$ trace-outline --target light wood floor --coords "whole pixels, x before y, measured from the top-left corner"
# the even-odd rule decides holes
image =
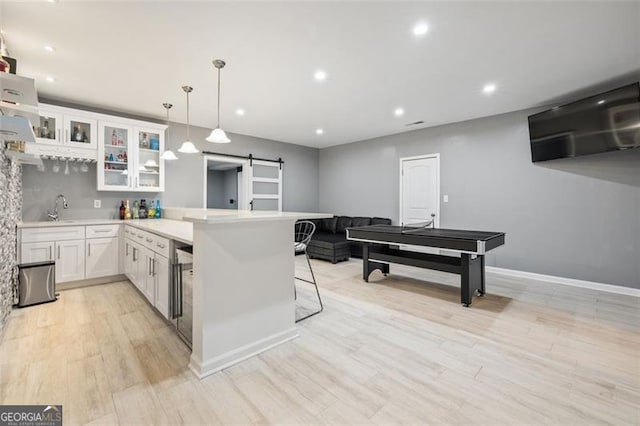
[[[315,261],[314,266],[326,307],[324,312],[299,324],[301,337],[200,381],[187,370],[189,351],[128,282],[63,291],[58,302],[14,311],[0,343],[0,404],[63,404],[65,424],[95,423],[110,424],[269,424],[273,423],[390,424],[400,423],[445,424],[640,424],[640,299],[536,282],[488,276],[486,297],[475,299],[471,309],[460,306],[458,288],[424,281],[458,283],[458,276],[395,266],[387,279],[377,272],[369,285],[361,281],[361,263],[356,260],[336,265]],[[310,304],[311,286],[299,284],[300,304]]]

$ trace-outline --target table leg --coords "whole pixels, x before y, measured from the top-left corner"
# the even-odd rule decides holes
[[[485,293],[485,256],[483,255],[479,255],[481,256],[477,256],[480,258],[481,272],[480,271],[481,277],[481,282],[479,291],[480,295],[484,295]]]
[[[368,277],[373,271],[377,269],[381,271],[385,276],[389,273],[390,269],[389,265],[385,263],[382,263],[369,260],[369,255],[371,251],[371,247],[369,243],[363,243],[363,257],[362,255],[363,263],[363,280],[368,283]]]
[[[472,258],[472,255],[463,253],[461,256],[461,303],[466,307],[470,306],[472,302],[472,298],[473,294],[476,290],[480,291],[482,287],[482,262],[481,257]]]

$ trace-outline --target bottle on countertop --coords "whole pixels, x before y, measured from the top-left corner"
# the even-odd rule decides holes
[[[139,204],[137,200],[136,199],[133,203],[133,207],[132,214],[133,219],[139,219]]]
[[[119,208],[119,218],[120,220],[124,220],[125,218],[125,208],[124,201],[121,201],[121,204]]]
[[[132,218],[131,213],[130,205],[129,204],[129,199],[125,200],[125,219],[127,220]]]
[[[148,216],[148,212],[145,199],[141,199],[139,207],[139,218],[142,219],[146,219]]]
[[[156,200],[155,214],[155,218],[161,218],[161,212],[160,201],[158,200]]]
[[[151,200],[149,205],[147,217],[150,219],[154,219],[155,217],[155,209],[154,202],[155,201]]]

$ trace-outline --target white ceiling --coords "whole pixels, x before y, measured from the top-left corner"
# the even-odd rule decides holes
[[[19,74],[37,78],[41,96],[161,118],[164,114],[162,102],[173,102],[172,120],[186,123],[185,98],[180,86],[187,84],[195,87],[191,97],[191,123],[210,128],[215,126],[215,72],[210,60],[220,57],[228,62],[222,74],[222,127],[227,131],[317,147],[323,147],[406,131],[405,123],[424,119],[425,127],[501,113],[549,103],[551,99],[640,69],[640,2],[287,2],[96,2],[60,1],[1,2],[1,21],[10,53],[19,60]],[[422,38],[415,37],[411,29],[420,20],[429,24],[429,32]],[[484,83],[495,82],[497,90],[491,97],[481,93]],[[328,78],[320,84],[312,77],[318,68],[326,71]],[[393,112],[398,106],[407,111],[403,117],[395,117]],[[247,111],[242,118],[233,112],[240,107]],[[44,45],[55,46],[55,53],[45,52]],[[49,84],[44,77],[53,76],[57,82]],[[315,135],[316,128],[324,128],[324,135]]]

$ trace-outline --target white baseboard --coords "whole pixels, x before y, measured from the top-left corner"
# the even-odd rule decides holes
[[[486,271],[499,275],[520,278],[525,278],[565,285],[607,292],[611,293],[627,295],[636,297],[640,297],[640,289],[608,284],[568,278],[554,276],[496,267],[486,266]]]
[[[196,376],[201,379],[256,355],[298,337],[298,332],[295,326],[292,328],[233,350],[208,360],[202,361],[192,354],[190,360],[189,367]]]

